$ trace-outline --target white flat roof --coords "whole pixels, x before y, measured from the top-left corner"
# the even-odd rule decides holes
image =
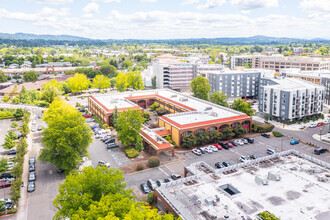
[[[244,219],[240,216],[247,218],[256,219],[257,214],[264,211],[268,211],[280,219],[292,220],[301,219],[310,219],[325,220],[330,219],[330,183],[325,175],[329,173],[329,169],[327,169],[304,159],[294,156],[282,157],[277,161],[267,161],[258,165],[244,168],[232,173],[226,175],[224,174],[217,178],[212,174],[199,175],[194,184],[178,184],[161,189],[160,191],[168,191],[169,198],[177,202],[175,205],[184,211],[189,213],[195,220],[204,220],[202,212],[206,213],[210,216],[217,216],[217,219],[223,219],[224,216],[229,216],[229,219]],[[231,195],[220,188],[222,186],[228,184],[240,192],[235,195]],[[263,185],[255,181],[256,175],[269,181],[267,185]],[[281,180],[277,181],[267,178],[269,172],[280,176]],[[213,201],[217,198],[219,198],[215,205],[206,203],[206,200]]]
[[[107,108],[111,110],[111,109],[115,109],[116,105],[117,107],[118,108],[125,108],[137,106],[136,104],[132,102],[127,100],[120,96],[114,95],[115,96],[109,95],[105,95],[107,96],[92,96],[96,99]]]
[[[310,89],[315,88],[324,89],[324,87],[322,86],[317,85],[313,83],[302,80],[300,80],[293,78],[284,78],[278,79],[272,78],[271,80],[279,84],[275,85],[268,85],[263,87],[268,88],[266,87],[271,88],[284,90],[288,90],[305,89]]]

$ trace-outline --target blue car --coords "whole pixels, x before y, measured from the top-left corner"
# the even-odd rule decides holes
[[[298,140],[294,140],[294,139],[290,141],[291,146],[292,145],[299,144],[299,141]]]

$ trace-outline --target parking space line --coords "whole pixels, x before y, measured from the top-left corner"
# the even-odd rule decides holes
[[[164,173],[165,175],[169,176],[169,174],[167,174],[164,170],[159,167],[158,169]]]

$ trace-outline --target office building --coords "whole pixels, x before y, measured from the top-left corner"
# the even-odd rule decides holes
[[[230,60],[230,68],[233,69],[244,69],[246,64],[251,64],[252,66],[252,60],[253,56],[251,55],[241,55],[237,56],[232,56]]]

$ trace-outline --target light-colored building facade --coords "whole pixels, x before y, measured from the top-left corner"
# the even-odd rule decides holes
[[[260,78],[259,95],[259,104],[258,108],[260,112],[268,114],[271,118],[273,120],[284,122],[288,122],[301,119],[304,117],[310,117],[321,114],[323,110],[323,106],[325,95],[325,89],[321,86],[295,79],[283,78],[274,79],[270,78]]]
[[[233,69],[241,69],[245,68],[245,65],[248,64],[252,64],[253,55],[252,57],[252,55],[240,55],[238,56],[232,56],[230,60],[230,68]]]
[[[314,58],[302,56],[290,56],[286,57],[281,55],[272,56],[268,56],[256,55],[258,56],[253,56],[252,63],[252,68],[256,68],[267,69],[275,70],[277,73],[282,69],[297,68],[303,71],[305,70],[309,71],[328,70],[330,69],[330,60],[318,58]]]

